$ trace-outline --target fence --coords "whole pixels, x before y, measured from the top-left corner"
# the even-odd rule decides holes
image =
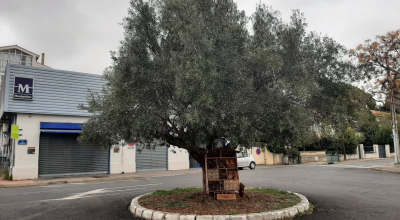
[[[367,154],[371,154],[375,153],[374,146],[364,146],[364,153]]]

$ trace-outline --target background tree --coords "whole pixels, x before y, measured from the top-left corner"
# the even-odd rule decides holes
[[[394,97],[399,94],[399,83],[396,81],[400,79],[400,65],[399,61],[400,57],[400,30],[388,32],[386,35],[376,37],[376,41],[366,40],[364,44],[360,44],[355,50],[351,50],[350,54],[358,59],[360,70],[361,73],[369,79],[376,80],[376,85],[371,93],[376,94],[380,94],[381,99],[386,96],[390,99],[392,122],[392,132],[394,136],[395,158],[395,162],[399,163],[399,144],[397,124]]]

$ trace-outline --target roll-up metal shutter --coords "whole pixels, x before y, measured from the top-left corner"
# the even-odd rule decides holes
[[[136,153],[136,170],[139,171],[154,171],[167,170],[167,148],[168,147],[165,146],[161,147],[157,147],[153,150],[146,149],[138,150]]]
[[[40,136],[39,155],[39,177],[46,177],[70,175],[89,174],[108,173],[109,161],[109,150],[103,150],[101,146],[93,144],[79,144],[77,141],[79,134],[46,133],[42,133]]]

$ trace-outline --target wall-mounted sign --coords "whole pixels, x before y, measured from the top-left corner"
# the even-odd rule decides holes
[[[30,154],[35,154],[35,147],[28,147],[27,153]]]
[[[261,151],[258,147],[256,151],[257,155],[260,155]]]
[[[19,137],[19,126],[17,125],[12,125],[11,128],[11,138],[16,139],[20,138]]]
[[[119,147],[114,147],[114,153],[119,153]]]
[[[32,78],[14,77],[14,78],[13,99],[28,100],[33,100],[33,93],[34,85],[34,81]]]
[[[132,142],[127,145],[131,146],[134,146],[135,144],[135,140],[134,138]]]
[[[135,141],[135,139],[132,139],[134,140],[130,143],[128,143],[128,149],[134,149]]]
[[[18,145],[27,145],[27,143],[28,143],[26,139],[21,139],[19,140],[18,141]]]

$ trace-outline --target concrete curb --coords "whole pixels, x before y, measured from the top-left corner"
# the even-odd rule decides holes
[[[132,199],[129,209],[133,216],[149,220],[267,220],[284,219],[291,218],[295,217],[298,213],[303,213],[309,209],[309,203],[308,199],[304,196],[297,193],[293,193],[301,199],[301,202],[291,207],[283,209],[273,211],[258,213],[247,214],[231,215],[181,215],[178,213],[170,213],[152,210],[144,208],[140,206],[138,200],[142,197],[150,193],[138,196]],[[287,191],[291,193],[293,192]]]
[[[378,167],[374,168],[370,168],[370,169],[378,171],[382,171],[394,173],[400,173],[400,171],[392,170],[388,170],[383,168],[385,167]]]
[[[12,183],[12,182],[9,184],[0,184],[0,188],[20,187],[33,186],[39,186],[54,185],[59,184],[76,183],[95,182],[115,181],[116,180],[127,180],[137,178],[139,177],[134,177],[130,176],[128,177],[107,177],[103,178],[83,179],[76,179],[61,181],[52,181],[40,182],[20,183]]]
[[[90,177],[90,178],[71,179],[69,180],[53,180],[36,182],[20,183],[19,184],[17,180],[14,184],[12,180],[11,182],[6,184],[0,184],[0,188],[22,187],[31,186],[41,186],[52,185],[61,184],[76,183],[97,182],[115,181],[122,180],[128,180],[138,178],[150,178],[164,176],[174,176],[188,174],[201,173],[201,169],[200,168],[199,172],[189,172],[177,173],[166,175],[144,176],[122,176],[116,177],[108,176],[97,178]]]

